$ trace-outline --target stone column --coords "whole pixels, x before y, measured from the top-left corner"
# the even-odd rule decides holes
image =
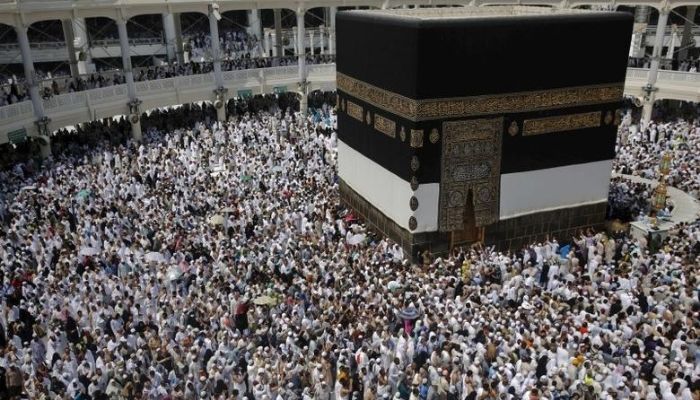
[[[184,46],[182,32],[182,27],[181,22],[180,13],[172,13],[173,17],[175,33],[175,44],[174,44],[177,62],[181,64],[185,64],[184,50]]]
[[[257,57],[257,51],[263,52],[263,39],[264,41],[262,27],[260,16],[260,10],[258,9],[247,10],[247,21],[248,23],[247,32],[249,36],[254,36],[257,40],[255,48],[256,53],[252,56]]]
[[[308,104],[306,89],[307,82],[306,77],[306,64],[305,59],[306,53],[305,42],[305,10],[300,8],[297,12],[298,45],[299,49],[298,58],[299,78],[300,92],[301,97],[300,104],[300,111],[302,116],[306,116],[307,112]]]
[[[221,122],[225,122],[226,120],[226,110],[225,103],[224,101],[224,105],[220,106],[221,107],[216,108],[217,114],[217,120]]]
[[[128,96],[130,100],[128,104],[130,111],[130,115],[129,120],[131,124],[132,132],[132,138],[139,143],[142,139],[142,135],[140,123],[140,110],[138,106],[140,103],[137,97],[135,87],[129,49],[129,45],[127,29],[127,20],[124,18],[118,18],[116,22],[118,29],[123,69],[127,86]]]
[[[298,43],[298,27],[294,26],[292,30],[293,30],[293,43],[294,55],[297,56],[298,56],[299,52]]]
[[[140,122],[140,114],[137,119],[132,116],[130,122],[132,130],[132,139],[136,141],[137,142],[141,142],[142,140],[142,130]]]
[[[336,21],[337,7],[333,6],[329,7],[329,19],[328,23],[330,28],[335,29],[336,25]]]
[[[312,55],[316,54],[315,53],[315,45],[314,40],[315,34],[314,36],[314,31],[310,30],[308,33],[309,37],[309,49],[310,47],[309,53]]]
[[[26,83],[34,109],[34,114],[36,118],[36,122],[38,129],[41,152],[43,158],[47,158],[51,154],[50,143],[50,139],[48,135],[48,123],[50,120],[46,117],[39,89],[39,83],[34,69],[29,40],[27,34],[27,27],[20,23],[15,28],[22,58]],[[46,142],[42,146],[42,139]]]
[[[335,55],[335,41],[336,19],[337,7],[330,7],[329,10],[329,49],[329,54]]]
[[[253,35],[260,41],[262,38],[262,33],[260,15],[260,10],[258,9],[247,10],[248,28],[248,34]]]
[[[39,88],[39,83],[33,64],[33,59],[31,53],[30,43],[27,34],[27,27],[23,26],[16,26],[15,28],[20,49],[24,71],[25,81],[28,88],[31,100],[33,104],[35,113],[38,119],[44,116],[43,104]]]
[[[651,62],[651,67],[649,72],[647,84],[645,87],[646,94],[644,100],[642,116],[642,121],[647,124],[651,119],[654,101],[655,101],[655,92],[658,88],[654,87],[658,77],[658,71],[663,47],[664,35],[670,10],[667,8],[660,9],[657,26],[654,45]]]
[[[223,87],[223,79],[221,67],[221,56],[218,25],[218,20],[213,6],[209,4],[209,20],[211,40],[211,51],[214,70],[215,83],[217,88]]]
[[[226,96],[228,89],[222,87],[214,90],[215,99],[213,103],[217,113],[217,121],[226,121],[226,104],[227,100]]]
[[[278,57],[279,53],[278,52],[277,39],[277,35],[275,31],[271,31],[273,32],[270,32],[270,37],[273,44],[272,49],[272,57],[274,58]]]
[[[268,29],[265,29],[263,32],[264,39],[263,44],[263,56],[266,58],[270,56],[271,40],[270,33]]]
[[[89,46],[88,29],[84,18],[72,18],[72,26],[74,41],[74,46],[77,53],[78,61],[78,70],[80,75],[87,74],[95,70],[92,61]]]
[[[672,25],[672,26],[670,38],[667,48],[666,56],[665,58],[669,60],[673,60],[676,47],[679,43],[676,24]]]
[[[284,57],[284,50],[282,42],[282,38],[281,15],[281,9],[274,9],[273,12],[274,20],[275,38],[274,42],[275,50],[275,57]]]
[[[119,38],[123,69],[124,74],[127,85],[128,93],[130,99],[136,99],[136,95],[134,81],[129,49],[129,42],[127,30],[127,20],[123,18],[119,18],[116,22],[118,29]]]
[[[70,64],[71,77],[76,78],[80,75],[78,64],[78,57],[77,52],[75,46],[75,39],[73,29],[73,24],[71,20],[62,20],[62,29],[64,34],[64,38],[68,55],[68,59]]]
[[[171,63],[177,60],[177,56],[176,43],[183,39],[177,37],[175,26],[175,21],[174,16],[171,12],[162,14],[163,22],[163,27],[166,45],[166,49],[167,59],[169,63]]]
[[[49,123],[50,125],[50,120],[47,116],[35,121],[39,135],[37,138],[39,146],[41,158],[45,159],[51,156],[52,154]]]
[[[649,18],[649,6],[638,6],[635,8],[634,21],[634,27],[630,49],[629,57],[642,58],[645,54],[645,36]]]
[[[222,102],[223,104],[216,108],[217,112],[217,118],[220,122],[226,120],[225,94],[227,90],[224,86],[223,77],[221,66],[221,55],[219,37],[217,11],[213,5],[209,5],[209,15],[211,42],[211,48],[213,61],[215,82],[216,87],[213,91],[215,95],[214,102],[215,106],[219,105],[218,102]]]
[[[694,20],[695,15],[697,10],[697,6],[687,6],[686,19],[682,32],[681,47],[679,50],[679,61],[685,61],[688,57],[688,50],[691,46],[693,42],[694,38],[692,32]]]
[[[326,42],[325,38],[326,32],[326,27],[322,24],[319,28],[320,44],[320,54],[325,56],[326,52],[326,46],[325,42]]]

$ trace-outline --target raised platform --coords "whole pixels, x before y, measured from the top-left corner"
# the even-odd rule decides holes
[[[641,221],[635,221],[630,223],[630,232],[632,236],[638,239],[646,239],[648,243],[652,239],[657,240],[662,240],[667,236],[669,231],[679,224],[684,223],[691,223],[700,218],[700,203],[697,199],[685,192],[673,187],[667,187],[667,193],[674,205],[670,219],[665,221],[659,220],[657,224],[657,229],[652,229],[648,223]],[[638,183],[643,183],[656,186],[658,182],[637,176],[620,174],[613,174],[613,177],[620,177]]]

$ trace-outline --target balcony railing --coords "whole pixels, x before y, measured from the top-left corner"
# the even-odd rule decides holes
[[[667,70],[659,70],[657,80],[657,85],[668,84],[677,84],[700,83],[700,73],[696,72],[677,71]],[[628,80],[632,79],[639,80],[648,80],[649,69],[639,68],[628,68],[626,76]]]
[[[41,50],[50,49],[52,50],[65,48],[66,46],[65,42],[61,41],[51,41],[49,42],[31,42],[30,47],[35,50]],[[154,37],[150,38],[129,38],[129,44],[133,46],[142,45],[156,45],[165,43],[163,37]],[[120,46],[119,38],[109,38],[107,39],[96,39],[90,41],[92,47],[103,47]],[[19,43],[0,43],[0,51],[19,51]]]
[[[106,110],[115,110],[119,112],[128,112],[126,105],[128,97],[126,84],[112,86],[54,96],[44,100],[43,104],[46,115],[59,124],[69,124],[83,122],[87,115],[104,117]],[[174,105],[178,102],[212,100],[215,81],[211,73],[136,82],[136,95],[152,108]],[[278,67],[230,71],[223,72],[224,85],[231,90],[228,95],[235,98],[237,90],[253,88],[256,93],[271,91],[274,86],[286,86],[288,90],[298,90],[298,66],[282,66]],[[664,98],[694,101],[700,101],[700,74],[676,71],[660,71],[657,83],[657,98]],[[0,107],[0,125],[8,130],[22,121],[25,126],[31,127],[35,118],[32,104],[29,100],[15,104]],[[308,65],[308,80],[318,89],[328,90],[335,87],[335,64]],[[639,95],[641,88],[646,82],[649,69],[628,68],[625,90],[626,94]],[[6,132],[0,131],[0,143],[7,140],[3,136]],[[94,114],[93,110],[103,110],[101,114]]]
[[[128,91],[125,83],[112,86],[56,95],[43,100],[44,114],[51,119],[53,129],[90,120],[128,113]],[[201,74],[146,81],[135,82],[136,96],[144,102],[144,109],[170,106],[195,101],[212,101],[215,84],[213,73]],[[230,89],[228,97],[236,97],[239,90],[251,90],[255,93],[267,93],[272,91],[273,87],[285,86],[290,91],[298,91],[298,66],[282,66],[266,68],[229,71],[224,73],[224,86]],[[0,107],[0,144],[7,141],[7,132],[23,128],[29,131],[33,129],[35,119],[34,110],[31,100]],[[329,90],[335,88],[335,63],[334,64],[310,65],[308,69],[308,78],[314,89]]]
[[[164,40],[163,37],[151,37],[149,38],[129,38],[129,44],[133,46],[136,45],[153,45],[164,44]],[[107,38],[105,39],[91,39],[90,44],[94,47],[103,47],[120,46],[119,38]]]

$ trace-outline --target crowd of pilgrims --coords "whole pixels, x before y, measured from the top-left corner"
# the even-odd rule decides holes
[[[700,125],[697,118],[685,118],[671,117],[664,121],[653,121],[647,124],[633,123],[628,113],[623,120],[620,126],[616,151],[617,155],[614,164],[614,171],[623,174],[634,175],[655,181],[659,179],[659,168],[660,162],[665,153],[670,153],[672,165],[669,173],[666,178],[668,185],[678,188],[690,194],[696,198],[700,198]]]
[[[275,57],[264,57],[260,41],[254,36],[239,30],[228,30],[220,34],[220,47],[222,52],[221,71],[228,71],[298,65],[298,57],[290,55]],[[186,37],[185,47],[190,55],[189,62],[181,64],[175,63],[134,69],[134,81],[144,81],[208,73],[213,72],[214,68],[210,55],[211,37],[204,33],[192,33]],[[121,71],[94,73],[71,78],[69,70],[54,71],[53,80],[45,73],[37,70],[37,77],[46,77],[42,84],[41,96],[45,98],[65,93],[75,92],[122,84],[126,84],[126,79]],[[16,103],[30,99],[22,79],[14,76],[9,80],[13,82],[0,88],[0,106]],[[328,54],[306,54],[306,65],[331,63],[335,61],[335,56]]]
[[[44,87],[42,95],[45,99],[63,93],[75,92],[122,84],[126,84],[126,78],[120,71],[111,73],[96,73],[75,78],[66,78],[52,81],[50,87]],[[145,81],[209,73],[214,71],[213,63],[205,61],[201,62],[190,62],[183,64],[177,64],[154,66],[139,69],[134,74],[134,81]],[[298,65],[298,59],[295,55],[276,58],[269,57],[265,58],[259,57],[255,58],[247,57],[232,59],[225,59],[221,61],[222,71],[228,71]],[[306,55],[306,65],[332,63],[336,59],[333,55]],[[18,87],[13,90],[11,85],[10,91],[6,94],[13,94],[19,91]],[[27,98],[15,95],[16,102]],[[13,103],[7,100],[7,104]]]
[[[230,59],[249,57],[252,55],[263,56],[263,45],[258,37],[254,35],[249,35],[246,31],[229,29],[230,30],[220,30],[219,35],[219,45],[223,57]],[[190,53],[192,59],[204,59],[210,56],[211,48],[211,34],[202,31],[190,34],[185,39],[185,47]]]
[[[640,215],[645,216],[651,214],[651,204],[650,200],[653,194],[654,189],[651,184],[642,182],[635,182],[620,176],[611,178],[608,200],[607,218],[611,220],[615,219],[624,222],[629,222],[637,219]]]
[[[700,58],[694,57],[690,57],[685,60],[672,59],[674,60],[662,59],[659,68],[662,70],[669,70],[685,72],[697,72],[700,65]],[[630,57],[628,61],[628,67],[637,68],[651,68],[651,57],[645,56],[647,57],[637,58]]]
[[[333,93],[315,93],[309,118],[300,117],[298,100],[292,95],[258,96],[229,103],[229,122],[217,123],[211,107],[189,106],[157,111],[143,117],[144,143],[131,142],[123,121],[99,121],[54,137],[54,156],[39,166],[21,162],[0,173],[0,399],[153,399],[344,400],[359,399],[450,400],[521,399],[532,400],[597,399],[696,400],[700,397],[699,298],[697,265],[700,253],[700,226],[678,225],[657,252],[630,236],[586,230],[570,238],[548,238],[508,253],[481,246],[454,250],[449,256],[409,263],[399,245],[365,230],[361,221],[339,203],[334,102]]]

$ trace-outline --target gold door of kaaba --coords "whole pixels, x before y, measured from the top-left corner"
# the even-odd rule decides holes
[[[484,229],[483,227],[477,227],[474,212],[473,191],[469,189],[467,199],[463,213],[463,229],[460,230],[452,231],[450,237],[450,249],[469,244],[482,241]]]
[[[443,123],[443,142],[441,166],[441,177],[439,203],[439,229],[443,232],[451,232],[451,246],[456,246],[480,240],[481,227],[497,221],[499,217],[500,171],[503,118],[449,121]]]

